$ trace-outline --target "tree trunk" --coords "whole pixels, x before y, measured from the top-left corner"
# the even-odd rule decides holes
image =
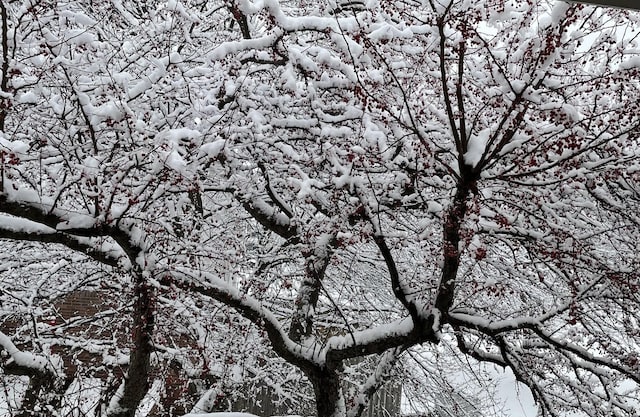
[[[149,389],[150,356],[153,350],[152,339],[154,328],[154,319],[153,290],[140,275],[136,283],[136,299],[134,303],[134,310],[133,337],[134,345],[131,351],[127,373],[124,383],[124,388],[116,406],[107,413],[108,417],[134,417],[137,408]]]
[[[329,370],[323,367],[323,369],[307,373],[314,389],[316,403],[317,417],[344,417],[346,414],[346,407],[338,373],[334,370]]]
[[[462,225],[468,213],[467,203],[469,199],[473,194],[477,186],[476,182],[479,178],[479,174],[467,165],[460,165],[461,175],[452,204],[447,211],[445,218],[443,234],[443,251],[444,261],[442,271],[442,275],[436,298],[435,305],[442,314],[446,315],[453,301],[455,293],[455,286],[461,256],[460,247]]]

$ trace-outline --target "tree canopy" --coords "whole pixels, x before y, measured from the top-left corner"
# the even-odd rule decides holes
[[[233,362],[239,346],[251,346],[252,379],[270,380],[264,370],[279,363],[269,385],[294,380],[309,387],[308,394],[293,388],[280,392],[301,403],[311,394],[319,417],[360,416],[374,393],[418,350],[445,368],[453,356],[507,368],[530,389],[543,416],[637,416],[640,375],[638,216],[640,157],[638,13],[553,1],[373,0],[365,2],[238,1],[23,1],[1,3],[0,238],[15,242],[10,258],[23,260],[3,270],[0,298],[27,301],[20,317],[33,316],[59,292],[99,284],[130,317],[128,340],[112,348],[128,356],[96,410],[109,417],[133,416],[150,389],[155,358],[183,349],[179,369],[199,369],[190,378],[203,376],[211,363]],[[73,378],[43,341],[55,333],[55,327],[42,324],[0,336],[4,372],[31,375],[24,402],[56,411]],[[186,347],[171,346],[171,317],[180,316],[195,342]],[[214,380],[203,378],[199,411],[211,411],[218,393]],[[424,368],[429,391],[441,389],[438,373]],[[69,260],[47,274],[60,250]],[[37,281],[51,289],[28,299]]]

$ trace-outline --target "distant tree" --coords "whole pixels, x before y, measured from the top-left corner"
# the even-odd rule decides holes
[[[274,353],[303,372],[313,388],[318,417],[360,416],[373,392],[384,383],[410,347],[447,351],[508,368],[533,391],[542,415],[558,416],[573,412],[589,416],[636,415],[640,370],[637,322],[639,276],[625,209],[629,201],[606,199],[597,187],[623,176],[633,189],[637,181],[639,120],[637,14],[548,1],[438,2],[390,1],[335,5],[268,2],[81,2],[2,5],[3,32],[1,172],[0,237],[62,244],[129,273],[135,299],[132,310],[133,342],[126,379],[104,412],[110,416],[132,416],[146,392],[156,319],[153,300],[168,290],[232,307],[265,334]],[[372,362],[369,373],[350,373],[362,357]]]

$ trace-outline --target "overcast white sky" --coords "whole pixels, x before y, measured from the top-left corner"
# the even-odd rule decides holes
[[[498,392],[501,398],[505,403],[505,410],[510,417],[536,417],[537,409],[530,391],[525,385],[516,381],[514,376],[510,370],[501,371],[493,366],[496,378],[499,382],[498,387]]]

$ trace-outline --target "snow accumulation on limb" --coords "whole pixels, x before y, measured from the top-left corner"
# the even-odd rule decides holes
[[[56,367],[51,359],[44,356],[22,351],[18,349],[8,336],[0,331],[0,347],[9,354],[9,360],[3,364],[3,368],[8,369],[12,369],[14,373],[26,375],[39,374],[45,374],[54,377],[62,372]]]
[[[327,342],[323,355],[329,360],[341,360],[371,354],[382,353],[389,349],[419,343],[423,341],[431,340],[431,335],[423,334],[419,330],[414,324],[412,318],[404,318],[393,322],[360,331],[354,332],[344,336],[333,336]]]
[[[85,254],[103,264],[117,267],[121,255],[115,246],[108,248],[103,245],[94,245],[89,238],[77,237],[28,220],[6,215],[0,215],[0,238],[13,240],[36,241],[46,243],[56,243],[61,244],[71,249]]]
[[[357,30],[359,23],[354,17],[332,17],[310,16],[289,16],[284,13],[278,1],[263,1],[255,2],[241,1],[238,5],[239,12],[246,16],[258,15],[265,12],[269,14],[276,26],[271,32],[255,38],[247,38],[237,41],[230,41],[222,43],[205,56],[204,60],[209,62],[220,61],[227,57],[246,51],[266,49],[271,47],[281,40],[286,33],[309,31],[329,33],[339,36],[346,31]],[[346,45],[342,45],[347,49]]]
[[[0,193],[0,212],[28,221],[29,223],[17,223],[13,230],[19,232],[21,227],[27,227],[21,231],[27,233],[38,231],[34,227],[46,232],[55,230],[60,238],[64,236],[70,236],[68,248],[81,250],[89,242],[80,238],[107,237],[113,238],[127,255],[131,261],[135,262],[137,256],[144,247],[144,239],[134,239],[133,230],[137,231],[135,225],[127,222],[108,224],[87,214],[78,214],[59,209],[47,204],[33,202],[33,198],[19,199],[20,195],[12,195],[11,199],[6,193]],[[120,250],[108,247],[106,248],[97,248],[93,251],[84,253],[90,254],[95,253],[94,258],[100,261],[96,256],[103,257],[105,262],[110,265],[117,263],[112,257],[118,255],[109,254],[114,250],[118,254]],[[105,254],[99,256],[99,252],[106,249]],[[12,228],[6,227],[8,234]],[[66,244],[62,241],[57,243]]]
[[[202,413],[196,412],[198,413],[191,413],[183,415],[182,417],[259,417],[253,414],[241,412],[222,412],[206,413]]]
[[[32,222],[47,226],[58,231],[81,236],[107,236],[115,230],[112,227],[98,223],[98,219],[87,214],[72,213],[61,209],[56,209],[53,205],[38,202],[31,198],[21,198],[20,192],[10,196],[5,193],[0,193],[0,211],[10,215],[29,220]]]
[[[162,274],[158,279],[159,285],[172,286],[184,290],[197,293],[217,300],[233,308],[244,317],[255,324],[264,328],[273,347],[277,354],[291,363],[299,366],[304,369],[316,366],[321,366],[324,362],[324,357],[321,353],[318,346],[305,346],[298,344],[291,340],[275,315],[263,306],[257,299],[242,293],[236,288],[214,276],[200,271],[194,272],[186,270],[173,270]]]
[[[340,32],[342,28],[350,29],[358,25],[358,21],[353,17],[332,17],[310,16],[287,16],[282,10],[278,1],[274,0],[267,0],[251,2],[243,0],[239,4],[241,10],[247,14],[256,14],[265,11],[269,13],[280,27],[288,32],[305,31],[303,30],[320,31],[331,30],[335,32]]]
[[[267,48],[273,45],[282,37],[283,33],[281,30],[277,30],[272,33],[266,35],[260,38],[250,39],[244,39],[240,41],[231,41],[223,43],[206,56],[206,59],[210,61],[218,61],[230,55],[237,54],[238,52],[257,49],[256,50]]]
[[[448,314],[448,321],[457,326],[461,326],[475,329],[490,335],[494,335],[514,330],[534,327],[541,322],[537,319],[530,317],[522,317],[514,319],[494,321],[475,315],[452,312]]]
[[[290,217],[281,212],[264,200],[257,197],[251,198],[247,198],[239,197],[238,200],[242,203],[245,210],[257,221],[266,228],[286,239],[294,238],[298,233],[297,228],[292,223]]]

